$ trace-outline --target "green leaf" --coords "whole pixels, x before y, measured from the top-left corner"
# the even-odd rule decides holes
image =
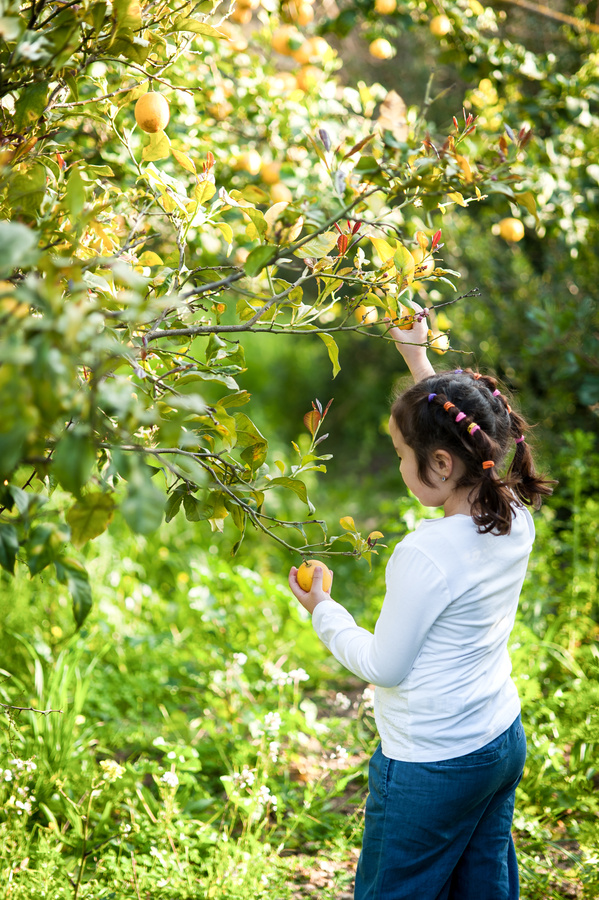
[[[60,582],[67,585],[72,597],[73,612],[77,628],[81,628],[92,607],[92,596],[88,573],[84,566],[76,559],[64,557],[55,561],[56,576]]]
[[[303,482],[284,476],[272,478],[265,486],[265,490],[275,486],[282,486],[294,492],[302,501],[308,505],[308,499],[306,486]]]
[[[168,496],[165,508],[165,521],[168,523],[173,519],[178,512],[185,495],[187,494],[187,489],[183,486],[177,486]]]
[[[74,430],[69,430],[56,446],[52,459],[51,471],[63,488],[76,496],[80,494],[82,487],[88,482],[95,460],[95,451],[85,435]]]
[[[40,117],[47,104],[48,90],[48,80],[43,80],[39,82],[27,85],[23,90],[15,106],[13,126],[15,132],[20,133],[29,125],[37,121]]]
[[[14,574],[16,556],[19,549],[19,543],[17,533],[14,527],[8,524],[0,524],[0,566],[10,573]]]
[[[34,216],[38,215],[46,192],[47,170],[41,162],[36,161],[20,168],[10,178],[7,196],[8,203],[14,213],[22,213]]]
[[[31,531],[25,547],[27,555],[27,562],[31,575],[35,575],[57,559],[61,553],[65,544],[69,539],[70,534],[68,528],[61,524],[45,523],[34,527]]]
[[[69,176],[65,195],[65,203],[70,213],[72,219],[78,218],[83,209],[86,198],[85,186],[78,169],[74,168]]]
[[[252,469],[258,468],[265,461],[268,447],[268,443],[266,439],[259,431],[249,417],[242,413],[237,413],[235,417],[237,437],[236,447],[242,448],[241,458],[250,465]]]
[[[226,39],[226,36],[213,27],[205,23],[189,17],[181,16],[174,23],[170,29],[171,32],[180,31],[185,31],[212,37]]]
[[[325,257],[337,245],[338,233],[333,231],[323,233],[308,241],[294,252],[295,255],[304,259],[309,257],[319,259]]]
[[[524,207],[535,219],[538,225],[539,219],[537,211],[535,195],[530,191],[523,192],[514,194],[514,198],[518,204]]]
[[[35,262],[39,254],[37,249],[39,234],[23,224],[15,222],[0,221],[0,277],[5,278],[11,275],[14,269],[28,266]]]
[[[115,506],[113,496],[107,493],[98,491],[87,493],[71,507],[66,516],[67,521],[71,529],[71,542],[79,549],[88,541],[93,539],[105,531],[113,517]]]
[[[164,493],[152,483],[150,470],[146,464],[138,464],[133,470],[127,489],[127,495],[121,506],[122,515],[132,531],[142,534],[147,534],[156,530],[161,525],[164,507]]]
[[[268,245],[262,245],[251,251],[244,265],[244,270],[249,277],[254,277],[267,266],[276,254],[277,250],[276,247]]]
[[[334,379],[340,370],[339,357],[339,350],[336,342],[330,334],[320,332],[319,336],[323,341],[327,348],[329,356],[333,366],[333,377]]]

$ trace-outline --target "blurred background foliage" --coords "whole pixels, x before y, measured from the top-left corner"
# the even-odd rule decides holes
[[[528,419],[536,423],[536,443],[542,466],[560,481],[554,496],[536,517],[538,537],[511,647],[530,748],[515,823],[526,899],[598,897],[598,4],[565,1],[541,8],[524,2],[0,3],[1,615],[3,621],[0,866],[3,897],[342,897],[350,888],[364,800],[366,761],[375,744],[368,689],[348,677],[324,652],[284,584],[289,565],[300,556],[268,540],[255,525],[267,479],[290,473],[301,457],[319,456],[303,418],[317,397],[323,406],[333,399],[320,433],[329,433],[321,454],[332,459],[309,459],[293,489],[267,490],[269,516],[293,523],[309,518],[301,481],[330,536],[342,516],[353,516],[360,534],[380,530],[386,535],[371,568],[351,556],[336,555],[334,596],[372,627],[384,590],[384,565],[394,544],[425,512],[404,492],[386,433],[389,400],[407,375],[382,326],[364,324],[353,314],[364,294],[364,282],[326,297],[313,268],[294,307],[275,302],[276,316],[222,345],[192,330],[244,324],[273,292],[295,287],[305,263],[288,263],[289,248],[356,200],[357,178],[382,189],[350,213],[364,234],[397,239],[414,251],[417,230],[430,240],[440,228],[443,246],[435,256],[461,293],[480,291],[432,316],[433,333],[449,334],[451,350],[432,356],[440,368],[467,364],[499,374]],[[247,500],[243,517],[226,504],[207,471],[181,467],[157,473],[152,451],[212,449],[235,468],[235,497]],[[163,92],[171,105],[166,131],[144,136],[134,127],[134,103],[148,88]],[[402,301],[434,306],[457,296],[443,277],[411,278]],[[443,144],[476,115],[476,128],[459,145],[472,179]],[[434,161],[420,197],[412,187],[414,160]],[[298,332],[308,322],[336,340],[341,368],[321,338]],[[381,273],[385,264],[362,237],[366,271]],[[501,237],[501,221],[514,217],[524,227],[517,242]],[[295,531],[292,545],[323,540],[314,524]],[[224,398],[250,399],[235,424]],[[148,352],[148,333],[187,328],[187,335],[166,335]],[[381,318],[389,298],[369,292]],[[348,160],[341,159],[360,139],[376,134]],[[254,229],[231,200],[248,204]]]

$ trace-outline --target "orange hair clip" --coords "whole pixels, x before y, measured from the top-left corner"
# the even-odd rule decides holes
[[[447,401],[443,406],[444,410],[448,411],[451,408],[455,406],[455,404],[450,401]]]
[[[482,468],[484,469],[488,469],[494,467],[495,465],[494,461],[490,460],[489,460],[482,462]]]

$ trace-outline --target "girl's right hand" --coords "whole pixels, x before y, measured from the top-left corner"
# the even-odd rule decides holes
[[[423,315],[419,320],[418,314],[429,312],[412,301],[415,316],[412,325],[409,329],[401,328],[394,326],[388,332],[395,342],[398,351],[403,357],[416,383],[417,382],[435,373],[433,368],[427,356],[427,344],[429,324],[427,315]]]

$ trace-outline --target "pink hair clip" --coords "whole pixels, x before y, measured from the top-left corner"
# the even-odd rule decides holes
[[[467,417],[467,414],[463,412],[459,412],[455,420],[456,422],[460,422],[461,421]]]
[[[493,396],[499,396],[501,393],[502,392],[498,389],[495,389],[493,392]]]
[[[518,444],[525,441],[525,439],[524,435],[521,435],[519,438],[515,439],[515,443]]]
[[[468,426],[467,430],[471,435],[477,431],[478,430],[480,430],[480,426],[477,423],[473,422]]]

